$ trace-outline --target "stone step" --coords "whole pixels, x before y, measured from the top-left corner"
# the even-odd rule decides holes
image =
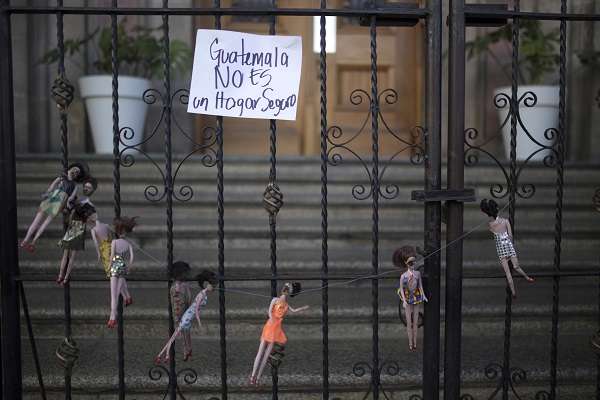
[[[76,393],[89,394],[114,394],[117,380],[117,345],[115,339],[96,340],[75,338],[81,351],[79,359],[73,371],[72,383]],[[282,392],[294,393],[302,390],[319,391],[321,386],[322,346],[320,339],[303,339],[288,329],[290,337],[283,362],[279,369],[279,382]],[[520,393],[521,387],[548,385],[550,360],[550,332],[541,332],[537,335],[525,335],[513,334],[511,340],[511,367],[521,368],[526,374],[526,381],[514,387]],[[562,395],[563,384],[582,386],[592,385],[596,377],[596,356],[590,351],[587,332],[559,336],[558,379]],[[371,342],[366,339],[330,339],[329,348],[330,382],[337,389],[349,386],[364,388],[365,394],[370,378],[367,367],[367,374],[358,377],[352,372],[357,363],[371,364]],[[463,336],[462,379],[465,390],[475,386],[493,391],[496,382],[486,378],[485,367],[493,363],[502,363],[503,338],[501,334],[486,336]],[[129,393],[160,393],[166,388],[166,376],[153,382],[149,377],[154,357],[164,342],[159,339],[133,339],[125,337],[125,354],[126,383]],[[180,384],[184,394],[195,395],[217,393],[220,388],[220,354],[218,332],[193,339],[194,355],[191,361],[184,363],[178,358],[178,369],[190,367],[199,375],[192,385]],[[398,363],[399,371],[391,376],[386,368],[382,374],[382,384],[396,390],[420,389],[422,358],[420,352],[409,353],[404,335],[394,338],[381,339],[379,346],[382,363]],[[227,345],[228,385],[231,392],[237,394],[267,394],[270,390],[268,374],[263,377],[261,386],[252,389],[247,383],[258,342],[258,332],[252,332],[247,339],[229,339]],[[61,339],[42,339],[37,342],[46,386],[53,391],[61,390],[63,383],[63,372],[55,366],[54,351]],[[34,374],[32,359],[28,343],[24,342],[24,360],[25,386],[31,389],[37,386]]]

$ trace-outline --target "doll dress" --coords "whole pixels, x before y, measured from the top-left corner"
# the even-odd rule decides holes
[[[407,304],[414,305],[423,303],[424,299],[420,288],[418,284],[414,282],[416,277],[412,276],[410,278],[405,274],[402,279],[402,287]],[[400,288],[398,288],[397,291],[398,296],[400,296]]]
[[[506,229],[503,233],[497,233],[493,232],[496,246],[497,254],[500,260],[506,259],[507,258],[516,257],[517,255],[510,237]],[[501,221],[501,219],[499,218],[496,220]]]
[[[111,274],[111,268],[110,255],[111,251],[112,235],[109,234],[106,239],[101,240],[99,244],[100,260],[103,267],[105,271],[107,278],[110,278]]]
[[[181,330],[190,330],[192,326],[194,319],[195,315],[195,311],[198,299],[198,295],[194,300],[187,309],[181,318],[179,325]],[[205,306],[207,303],[207,297],[205,293],[201,298],[200,302],[200,306]]]
[[[261,336],[261,340],[270,343],[286,344],[287,338],[282,328],[283,319],[288,310],[288,304],[286,301],[278,299],[273,306],[271,313],[271,318],[267,320],[263,328]]]
[[[110,277],[121,277],[127,275],[127,264],[126,259],[130,258],[129,257],[129,250],[127,250],[122,254],[118,254],[114,255],[111,261],[110,268]]]
[[[89,217],[96,212],[95,208],[89,201],[83,202],[85,203],[76,204],[66,232],[62,239],[58,242],[58,246],[64,250],[71,250],[80,251],[84,250],[86,223]]]
[[[56,217],[63,207],[64,203],[73,192],[76,186],[75,182],[69,180],[65,174],[60,174],[60,179],[55,188],[47,194],[47,197],[40,203],[39,210],[49,216]]]

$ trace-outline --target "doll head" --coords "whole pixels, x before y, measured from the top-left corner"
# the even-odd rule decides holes
[[[496,218],[498,215],[498,204],[493,200],[491,200],[483,199],[480,204],[480,208],[482,212],[483,212],[487,215],[492,218]]]
[[[402,246],[395,251],[393,255],[393,263],[396,267],[403,268],[413,268],[416,260],[416,251],[414,247],[410,246]]]
[[[169,273],[169,278],[175,280],[179,280],[179,281],[187,279],[191,270],[190,265],[183,261],[176,261],[170,266]]]
[[[87,177],[82,180],[83,186],[83,194],[88,197],[92,195],[96,190],[98,186],[97,179],[90,176]]]
[[[81,182],[87,177],[89,169],[85,163],[79,162],[74,162],[76,163],[71,163],[68,167],[67,172],[67,178],[76,182]]]
[[[197,280],[200,287],[207,290],[208,292],[212,291],[217,282],[217,278],[215,273],[211,271],[207,270],[203,270],[201,273],[196,276],[196,280]]]
[[[88,217],[86,222],[89,227],[95,227],[98,220],[97,212],[96,214],[95,212]]]
[[[114,219],[113,223],[114,227],[114,231],[117,237],[122,237],[129,233],[133,231],[133,229],[137,224],[137,220],[136,222],[137,217],[127,217],[123,216]]]
[[[281,290],[281,294],[284,295],[288,296],[293,297],[299,294],[301,290],[301,283],[299,282],[286,282],[282,288]]]

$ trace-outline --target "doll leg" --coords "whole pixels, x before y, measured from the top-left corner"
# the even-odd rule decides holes
[[[63,283],[64,284],[65,284],[69,281],[69,277],[74,264],[74,262],[76,251],[73,250],[69,251],[67,250],[68,263],[68,267],[64,276]]]
[[[39,225],[42,221],[44,215],[43,213],[38,211],[35,216],[34,219],[29,227],[25,237],[21,243],[21,246],[30,241],[32,236],[37,229]]]
[[[169,353],[172,345],[181,331],[181,327],[178,327],[162,349],[155,358],[155,363],[159,363],[163,361],[164,360],[165,362],[169,361]]]
[[[413,306],[412,317],[412,338],[413,348],[415,351],[417,347],[418,325],[418,321],[419,315],[421,308],[421,304],[420,304]]]
[[[409,344],[409,349],[412,350],[413,346],[412,331],[413,319],[412,317],[414,305],[408,304],[407,305],[405,309],[405,316],[407,327],[407,332]]]
[[[265,367],[269,357],[271,354],[274,344],[273,342],[269,342],[271,343],[267,343],[267,346],[264,352],[262,360],[260,364],[260,366],[257,377],[256,376],[257,381],[259,380],[262,375],[263,371]]]
[[[108,325],[111,329],[116,323],[116,319],[118,302],[119,288],[119,277],[111,276],[110,280],[111,296],[111,308],[109,320]]]
[[[527,281],[532,282],[534,281],[534,279],[528,276],[525,272],[519,265],[518,258],[516,257],[511,257],[511,259],[513,266],[514,270],[516,271],[524,277]]]
[[[128,290],[128,286],[125,278],[120,276],[119,281],[119,292],[123,297],[125,305],[126,306],[132,304],[132,299],[130,294]]]
[[[58,277],[56,281],[59,285],[63,282],[65,274],[65,271],[69,257],[69,250],[64,250],[63,252],[63,256],[61,260],[61,263]]]
[[[257,372],[260,366],[264,351],[267,346],[267,342],[261,340],[259,346],[255,359],[251,376],[251,384],[256,384],[257,376]]]
[[[46,218],[38,229],[31,243],[32,245],[35,244],[35,243],[41,235],[52,220],[54,218],[51,216],[47,216]]]
[[[505,272],[506,276],[507,282],[509,286],[513,297],[516,297],[516,294],[513,281],[511,272],[508,265],[508,259],[504,257],[501,261],[501,264]]]
[[[184,357],[184,361],[186,361],[191,357],[192,351],[191,333],[190,330],[189,330],[182,332],[183,340]]]

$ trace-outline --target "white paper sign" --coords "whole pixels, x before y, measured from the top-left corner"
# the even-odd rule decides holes
[[[259,35],[229,31],[199,29],[197,33],[189,100],[187,112],[192,113],[249,118],[295,120],[301,71],[302,53],[302,41],[300,36],[279,36]]]

